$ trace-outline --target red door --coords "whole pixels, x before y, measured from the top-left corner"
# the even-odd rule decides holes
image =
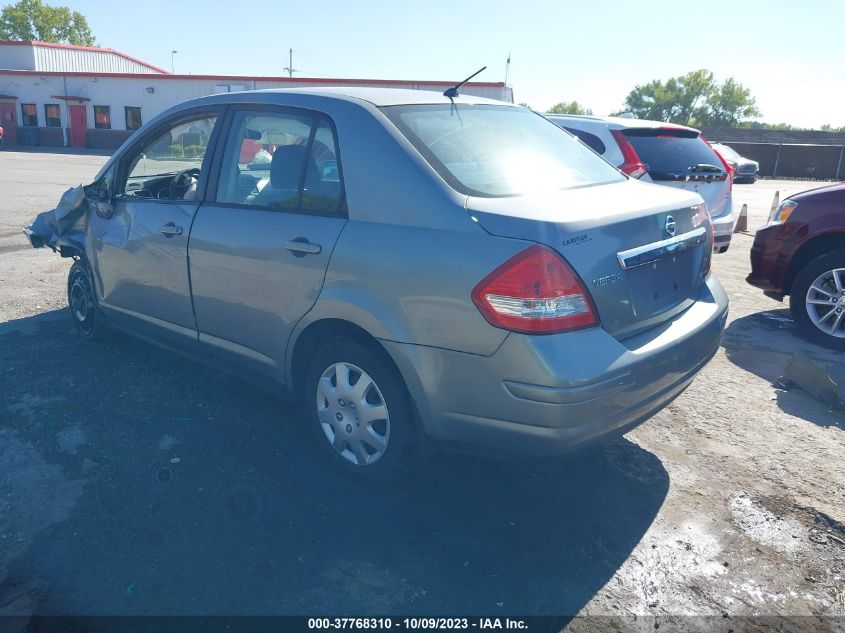
[[[87,143],[87,110],[85,105],[69,105],[69,113],[71,133],[71,146],[76,147],[86,147]]]
[[[7,145],[16,145],[16,140],[17,121],[16,116],[16,104],[12,103],[0,103],[0,125],[4,130],[4,143]]]

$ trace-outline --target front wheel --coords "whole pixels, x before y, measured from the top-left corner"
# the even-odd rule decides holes
[[[322,346],[311,360],[305,382],[304,404],[312,434],[334,462],[356,474],[378,478],[391,477],[408,469],[414,461],[415,430],[410,401],[402,378],[384,355],[355,340],[333,339]]]
[[[798,274],[793,282],[790,294],[790,306],[793,317],[802,334],[807,338],[819,344],[837,349],[845,349],[845,250],[840,250],[818,256],[807,264]]]
[[[90,269],[82,260],[74,262],[69,272],[68,281],[68,301],[70,312],[78,334],[84,339],[96,339],[101,338],[103,331],[103,325],[98,318],[98,313],[96,299],[91,281]]]

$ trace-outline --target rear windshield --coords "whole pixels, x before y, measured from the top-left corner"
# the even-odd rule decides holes
[[[642,162],[646,167],[652,179],[666,178],[693,173],[724,172],[722,162],[712,148],[695,133],[675,133],[662,129],[639,130],[635,129],[624,132]]]
[[[383,107],[383,111],[449,185],[463,194],[488,197],[503,197],[622,181],[626,178],[618,170],[554,124],[528,109],[488,105],[415,105]]]

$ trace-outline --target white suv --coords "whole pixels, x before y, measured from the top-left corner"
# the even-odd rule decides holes
[[[701,195],[707,205],[713,224],[715,237],[714,250],[720,254],[728,250],[736,220],[733,210],[732,198],[733,170],[694,128],[663,122],[629,118],[565,115],[545,115],[553,122],[576,136],[584,143],[628,175],[645,181],[694,191]]]

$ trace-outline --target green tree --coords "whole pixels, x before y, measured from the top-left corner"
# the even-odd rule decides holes
[[[657,120],[686,124],[690,122],[700,106],[712,92],[715,86],[713,73],[704,69],[700,69],[679,77],[670,78],[665,83],[660,80],[654,80],[646,84],[636,86],[626,98],[623,109],[638,118]]]
[[[748,89],[731,77],[720,85],[715,81],[713,73],[703,68],[665,81],[654,80],[646,84],[636,86],[625,99],[623,111],[632,113],[633,117],[685,124],[708,125],[736,125],[741,121],[760,114],[755,102]]]
[[[547,111],[551,114],[563,114],[586,115],[592,115],[593,111],[580,105],[577,101],[570,102],[560,102]]]
[[[95,41],[86,19],[82,14],[64,6],[50,6],[39,0],[20,0],[15,4],[6,5],[0,14],[0,39],[24,41],[42,41],[87,46],[95,46]]]
[[[742,120],[761,115],[756,105],[756,101],[751,95],[750,90],[739,83],[733,78],[728,78],[724,83],[713,90],[707,97],[705,107],[696,113],[696,119],[699,125],[723,126],[735,126]]]

